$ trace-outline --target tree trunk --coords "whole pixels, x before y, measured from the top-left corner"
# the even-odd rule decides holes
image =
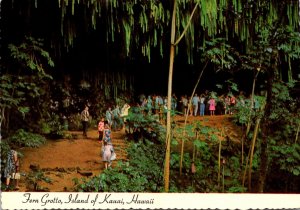
[[[219,140],[219,144],[218,157],[218,188],[220,188],[220,184],[221,170],[221,154],[222,146],[222,142],[223,141]],[[222,133],[221,134],[222,136]]]
[[[295,137],[295,145],[297,142],[300,130],[300,123],[298,123],[298,125]]]
[[[268,131],[265,130],[267,126],[262,126],[264,127],[262,131],[263,134],[261,143],[261,147],[260,164],[260,171],[259,175],[258,186],[257,191],[258,189],[258,193],[262,193],[264,192],[265,180],[267,175],[268,163],[268,154],[267,149],[268,145],[267,136]]]
[[[251,178],[252,170],[252,165],[254,153],[254,150],[255,146],[258,133],[258,131],[261,119],[259,117],[256,121],[253,137],[251,142],[252,142],[251,146],[251,150],[250,154],[249,163],[248,180],[248,190],[251,191],[251,182],[252,176]]]
[[[168,108],[167,115],[166,136],[166,147],[165,164],[164,175],[165,187],[165,191],[168,192],[169,190],[169,173],[170,153],[171,132],[171,112],[170,114],[171,107],[172,89],[173,71],[174,61],[175,51],[175,47],[183,37],[187,30],[191,22],[193,16],[199,4],[200,3],[196,3],[196,4],[189,19],[189,21],[186,27],[183,32],[175,44],[176,15],[176,0],[174,0],[172,19],[171,30],[171,36],[170,57],[170,61],[169,72],[168,83],[167,110]],[[184,144],[183,142],[182,149],[184,148]]]
[[[248,120],[247,125],[245,136],[247,137],[248,134],[250,130],[251,126],[251,117],[253,109],[254,103],[254,99],[255,89],[256,81],[259,71],[260,70],[258,70],[253,79],[252,89],[251,96],[250,107],[250,111]]]
[[[171,106],[172,89],[173,71],[174,60],[175,50],[175,44],[174,46],[175,38],[175,31],[176,11],[176,0],[174,0],[173,13],[172,17],[171,34],[170,58],[169,72],[168,81],[168,88],[167,109],[167,116],[166,137],[166,153],[165,157],[164,176],[164,186],[165,192],[168,192],[169,190],[170,162],[170,153],[171,133],[171,112],[170,114]]]
[[[200,74],[197,81],[192,93],[191,98],[193,97],[200,81],[204,71],[205,70],[208,63],[208,61],[206,61],[205,65],[204,65]],[[180,176],[182,175],[183,155],[184,157],[184,139],[182,140],[181,149],[180,166],[179,168]],[[184,127],[183,138],[185,138],[186,132],[185,127],[186,129],[188,114],[186,114],[184,123]],[[188,106],[187,113],[189,113],[190,108],[191,104],[191,100],[190,99]]]
[[[2,106],[1,111],[0,115],[1,113],[0,120],[0,143],[2,140],[2,123],[4,119],[5,115],[4,116],[5,112],[5,108],[3,107]]]
[[[273,67],[268,70],[267,91],[267,97],[265,105],[265,109],[262,126],[262,136],[261,147],[260,162],[259,177],[258,186],[257,188],[259,193],[263,193],[264,191],[265,181],[267,176],[268,162],[268,138],[270,130],[271,123],[269,119],[272,112],[272,107],[273,107],[272,103],[272,99],[273,95],[272,92],[274,80],[275,80],[276,68],[275,61],[273,65]]]

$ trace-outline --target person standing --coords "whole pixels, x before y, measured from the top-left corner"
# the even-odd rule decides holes
[[[102,142],[103,138],[104,124],[105,126],[104,118],[102,117],[98,124],[98,130],[99,138],[98,139],[100,144]]]
[[[195,113],[193,113],[195,117],[197,115],[198,107],[199,102],[200,100],[197,94],[195,94],[192,99],[193,111]]]
[[[111,166],[112,162],[112,156],[114,152],[114,150],[111,142],[105,142],[105,140],[103,145],[102,152],[102,161],[104,162],[105,168],[106,169]]]
[[[187,116],[188,114],[188,103],[189,103],[186,95],[185,94],[182,98],[183,109],[184,111],[184,116]]]
[[[148,112],[147,114],[152,114],[153,112],[152,113],[153,103],[151,95],[149,95],[147,101],[147,106],[146,104]]]
[[[81,119],[83,132],[83,136],[87,138],[87,132],[89,117],[89,113],[88,108],[89,110],[88,106],[85,106],[84,110],[81,113]]]
[[[112,124],[112,118],[113,116],[111,108],[112,107],[108,107],[107,111],[106,112],[106,119],[108,123],[108,124],[111,128]]]
[[[193,116],[193,106],[191,97],[189,95],[188,100],[188,114],[189,116]]]
[[[205,98],[204,94],[201,94],[200,97],[200,116],[204,116],[205,114]]]
[[[123,120],[123,129],[125,128],[126,120],[127,116],[128,118],[129,113],[130,105],[126,103],[125,103],[122,108],[121,111],[121,117]],[[147,100],[146,97],[144,100],[148,101]]]
[[[209,101],[208,100],[209,106],[210,115],[213,116],[215,114],[216,104],[215,100],[212,96]]]
[[[103,141],[105,142],[109,142],[107,143],[111,142],[112,139],[111,130],[108,124],[105,124],[103,134]]]
[[[234,95],[231,95],[230,100],[230,113],[232,116],[236,103],[236,99]]]
[[[227,94],[224,100],[225,111],[225,115],[228,114],[230,114],[231,111],[230,110],[231,106],[230,108],[230,98],[228,94]]]
[[[120,117],[121,113],[120,109],[118,105],[116,105],[112,111],[113,116],[112,125],[113,131],[121,129],[120,128],[121,125],[123,128],[123,125]]]
[[[7,157],[7,159],[6,166],[4,170],[4,176],[6,179],[6,186],[5,191],[9,190],[10,180],[13,179],[15,180],[15,189],[18,190],[19,188],[19,181],[20,177],[19,172],[19,160],[17,151],[16,151],[12,149],[8,152]]]
[[[171,109],[174,111],[178,110],[177,109],[177,97],[174,92],[171,99]]]

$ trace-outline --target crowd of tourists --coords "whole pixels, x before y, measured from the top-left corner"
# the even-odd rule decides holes
[[[237,106],[245,106],[250,100],[250,95],[247,99],[242,91],[236,96],[231,93],[224,94],[219,96],[214,92],[205,91],[205,92],[199,94],[195,93],[192,98],[185,95],[181,95],[180,98],[177,98],[176,94],[173,94],[171,100],[171,108],[173,113],[181,115],[198,116],[203,116],[208,115],[212,116],[218,114],[218,115],[233,114]],[[143,93],[139,97],[139,106],[143,109],[145,113],[156,114],[162,114],[167,112],[167,97],[154,94],[146,97]],[[254,98],[254,102],[253,109],[259,109],[259,101]]]
[[[156,116],[159,122],[163,122],[166,120],[167,106],[168,101],[166,96],[161,96],[157,94],[153,94],[146,96],[143,94],[139,95],[137,103],[131,104],[131,106],[126,102],[121,109],[118,104],[113,106],[109,106],[105,112],[105,117],[101,118],[98,124],[99,141],[102,145],[102,159],[105,164],[105,168],[111,167],[111,162],[115,157],[115,153],[113,148],[111,135],[112,131],[120,130],[125,128],[126,118],[128,116],[130,107],[136,107],[142,113],[145,115],[151,115]],[[224,94],[219,96],[214,92],[206,91],[200,94],[196,93],[191,98],[186,95],[181,95],[179,99],[174,93],[171,99],[171,110],[173,114],[185,116],[201,116],[209,115],[207,116],[232,114],[236,111],[236,107],[248,105],[250,100],[250,95],[247,99],[242,91],[236,96],[231,93]],[[87,126],[89,118],[88,105],[84,109],[81,113],[81,118],[83,131],[83,135],[87,138]],[[259,100],[254,99],[253,109],[259,109]]]

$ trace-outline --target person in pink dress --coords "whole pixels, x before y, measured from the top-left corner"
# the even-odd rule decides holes
[[[208,100],[210,114],[211,116],[215,114],[216,104],[216,102],[214,98],[212,96],[209,101]]]

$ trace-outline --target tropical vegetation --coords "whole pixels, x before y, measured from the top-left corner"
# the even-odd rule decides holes
[[[3,38],[1,66],[0,101],[1,106],[0,133],[2,159],[12,145],[20,147],[38,147],[48,139],[64,137],[67,130],[80,128],[78,113],[86,102],[92,104],[93,120],[97,121],[108,104],[115,103],[121,104],[127,101],[134,102],[137,94],[145,90],[139,90],[138,81],[142,74],[162,75],[164,87],[154,87],[153,92],[163,88],[163,94],[168,95],[168,106],[165,125],[157,124],[154,119],[142,117],[139,112],[132,114],[132,126],[138,127],[141,132],[145,127],[153,129],[150,136],[143,132],[138,139],[129,139],[128,162],[120,162],[117,168],[109,170],[89,180],[74,180],[77,191],[218,192],[299,192],[300,174],[300,147],[299,143],[300,121],[299,81],[300,47],[300,1],[294,0],[169,0],[165,1],[155,0],[113,0],[109,1],[91,0],[60,0],[56,1],[23,0],[1,0],[3,23]],[[246,90],[251,97],[248,106],[240,106],[233,116],[235,121],[244,132],[239,144],[231,144],[224,149],[225,142],[210,134],[214,131],[198,123],[178,128],[172,124],[174,115],[171,111],[171,96],[180,83],[176,82],[177,75],[182,75],[184,71],[191,84],[185,89],[193,96],[203,82],[202,75],[223,75],[222,82],[216,86],[216,91],[223,92],[229,91],[234,92],[243,91],[242,86],[246,84]],[[256,96],[262,105],[258,111],[254,113],[252,106]],[[189,171],[192,162],[198,168],[191,181]],[[226,165],[222,164],[222,153],[229,149]],[[184,146],[185,141],[193,146],[192,152]]]

